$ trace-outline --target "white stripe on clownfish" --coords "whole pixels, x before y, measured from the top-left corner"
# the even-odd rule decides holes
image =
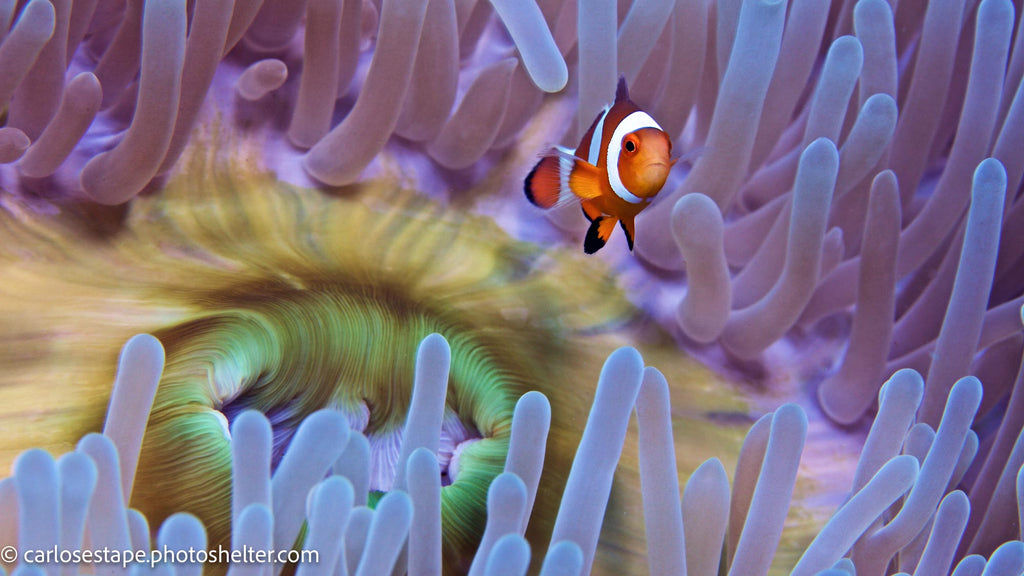
[[[570,176],[574,166],[573,158],[575,153],[572,150],[562,146],[555,147],[562,153],[558,158],[559,164],[559,195],[558,204],[563,205],[574,201],[575,197],[571,190],[569,183]]]
[[[605,120],[609,113],[611,108],[607,106],[603,110],[598,121],[595,125],[588,150],[588,162],[594,166],[598,165],[602,141]]]
[[[643,199],[634,195],[626,188],[621,179],[618,168],[618,162],[622,145],[622,139],[628,134],[644,128],[654,128],[662,130],[650,115],[642,111],[635,111],[622,120],[616,127],[609,142],[606,159],[609,183],[613,191],[623,200],[632,204],[640,203]]]

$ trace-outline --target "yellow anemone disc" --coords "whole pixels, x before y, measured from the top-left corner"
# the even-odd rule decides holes
[[[706,414],[744,410],[715,378],[673,348],[663,335],[642,323],[603,265],[574,252],[543,250],[511,239],[489,219],[438,205],[383,179],[335,196],[281,184],[241,152],[229,158],[213,151],[238,147],[197,143],[184,167],[160,192],[135,200],[121,220],[103,225],[70,209],[56,216],[39,215],[12,201],[0,220],[0,332],[0,465],[7,466],[19,452],[35,445],[65,453],[85,433],[101,429],[119,347],[134,333],[151,332],[165,345],[167,361],[145,437],[131,504],[146,514],[152,527],[177,510],[193,512],[206,524],[212,545],[229,543],[230,451],[225,425],[244,409],[261,409],[274,425],[275,455],[280,455],[301,419],[325,405],[343,410],[364,434],[385,443],[400,431],[409,399],[416,346],[425,335],[438,331],[452,343],[452,364],[445,416],[472,439],[461,453],[459,474],[443,493],[445,565],[450,574],[467,567],[483,528],[487,486],[503,465],[514,403],[525,391],[540,390],[551,399],[553,418],[546,466],[528,535],[539,551],[546,543],[566,474],[585,422],[600,366],[609,351],[629,341],[673,383],[679,468],[688,472],[709,456],[734,453],[745,426],[722,426]],[[614,573],[645,565],[634,436],[630,436],[610,509],[599,564]]]

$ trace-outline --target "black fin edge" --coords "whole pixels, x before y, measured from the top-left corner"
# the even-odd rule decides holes
[[[624,221],[620,220],[619,224],[625,235],[627,241],[629,252],[633,252],[634,240],[632,236],[629,232],[625,225]]]
[[[530,172],[527,176],[524,181],[524,191],[525,195],[529,202],[535,206],[541,207],[537,203],[532,192],[532,180],[536,172],[540,165],[539,161]]]
[[[584,252],[587,254],[593,254],[605,246],[606,242],[599,237],[598,232],[601,222],[605,219],[602,217],[598,217],[591,222],[591,226],[588,229],[584,243]]]

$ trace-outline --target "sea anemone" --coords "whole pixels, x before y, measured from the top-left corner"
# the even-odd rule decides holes
[[[358,505],[375,505],[382,494],[406,489],[405,463],[413,449],[424,447],[439,461],[446,573],[464,571],[483,536],[487,486],[516,452],[509,448],[516,398],[539,389],[559,405],[580,407],[550,415],[552,438],[544,484],[538,487],[543,458],[518,474],[533,483],[540,511],[556,508],[578,415],[590,386],[581,380],[637,316],[606,270],[587,264],[582,255],[550,254],[510,238],[488,219],[467,215],[384,183],[361,187],[348,199],[282,185],[234,152],[225,159],[214,144],[196,149],[187,168],[158,194],[135,200],[115,235],[81,243],[94,223],[78,214],[38,215],[27,210],[2,220],[7,245],[19,247],[2,259],[4,338],[11,343],[3,396],[10,407],[42,401],[42,411],[13,410],[6,420],[18,427],[50,429],[46,436],[31,431],[5,440],[8,457],[37,444],[61,454],[90,431],[102,429],[122,451],[121,498],[156,524],[180,512],[190,512],[205,525],[204,541],[226,547],[246,497],[263,492],[245,483],[250,471],[265,468],[301,487],[286,490],[296,514],[288,526],[275,521],[275,542],[293,541],[301,528],[305,494],[330,468],[350,470]],[[110,391],[112,343],[145,328],[160,344],[131,344],[124,354],[106,419],[102,408]],[[710,414],[745,411],[724,387],[692,403]],[[689,361],[674,361],[671,374],[708,386],[715,379]],[[653,354],[675,355],[667,336],[652,325],[642,331]],[[542,539],[551,529],[551,513],[531,524],[531,538]],[[733,427],[717,434],[716,445],[736,445],[741,430]],[[693,429],[714,428],[712,418],[690,407]],[[256,460],[234,470],[238,450]],[[251,412],[263,415],[270,428],[242,418]],[[42,396],[33,383],[44,373],[50,382]],[[249,446],[250,436],[268,441],[267,448]],[[313,418],[326,408],[341,416]],[[17,343],[44,342],[38,350]],[[350,429],[362,439],[346,442]]]
[[[371,509],[365,507],[371,465],[366,458],[343,458],[346,452],[366,452],[366,438],[349,428],[345,412],[329,409],[314,412],[301,423],[280,464],[271,475],[272,423],[259,411],[244,411],[231,426],[232,540],[208,552],[205,526],[192,514],[176,513],[161,524],[152,553],[147,518],[126,507],[148,410],[163,368],[164,350],[154,337],[140,334],[126,343],[103,434],[90,434],[58,461],[39,448],[26,451],[15,462],[14,477],[0,482],[0,509],[9,520],[0,534],[16,532],[18,548],[5,547],[5,561],[20,548],[23,561],[13,574],[28,575],[62,564],[46,557],[46,551],[103,550],[101,566],[133,564],[192,572],[231,558],[229,572],[271,566],[276,560],[243,561],[249,550],[288,550],[306,519],[307,532],[301,549],[313,555],[293,554],[299,572],[440,574],[442,564],[443,497],[436,446],[445,409],[443,402],[412,401],[405,425],[393,488]],[[622,348],[608,356],[565,487],[540,575],[590,573],[613,480],[634,403],[639,423],[640,469],[651,574],[717,574],[722,558],[729,574],[766,574],[783,530],[808,426],[803,410],[790,403],[763,417],[751,428],[742,450],[732,491],[720,460],[712,458],[696,469],[680,497],[667,380],[654,368],[646,367],[636,349]],[[791,574],[884,574],[893,561],[903,573],[948,574],[971,507],[963,492],[954,490],[977,448],[970,426],[981,398],[981,384],[970,376],[953,385],[939,429],[932,434],[925,423],[910,426],[923,395],[923,381],[915,371],[902,369],[881,388],[879,414],[868,435],[850,497],[802,554]],[[545,395],[530,391],[517,401],[505,468],[488,486],[486,528],[466,570],[471,575],[525,575],[532,552],[523,535],[534,507],[551,411]],[[442,399],[450,356],[446,340],[434,333],[424,339],[419,348],[413,397]],[[1024,570],[1024,541],[1003,543],[988,559],[972,554],[959,562],[954,572],[1017,576]],[[65,561],[62,571],[78,574],[77,562]]]
[[[0,5],[0,103],[7,107],[0,142],[5,209],[0,336],[13,428],[0,448],[7,457],[38,444],[63,453],[80,435],[100,429],[113,351],[134,332],[153,332],[167,350],[167,366],[149,424],[154,437],[198,436],[221,443],[219,450],[162,449],[207,471],[219,466],[220,509],[229,488],[229,427],[247,408],[259,409],[275,424],[270,460],[277,466],[304,418],[330,403],[358,430],[400,430],[411,394],[413,348],[431,331],[449,338],[453,357],[447,404],[459,418],[442,417],[442,437],[469,444],[481,427],[461,421],[462,362],[494,368],[508,388],[470,409],[498,413],[505,434],[515,398],[534,387],[549,396],[554,429],[571,428],[595,358],[588,337],[607,336],[598,358],[615,344],[632,343],[651,359],[643,344],[669,333],[677,346],[729,375],[751,401],[753,427],[738,458],[727,537],[713,522],[693,541],[726,543],[726,564],[737,574],[766,571],[780,537],[804,420],[785,401],[796,401],[808,415],[807,493],[846,494],[850,479],[827,475],[837,447],[866,442],[841,522],[781,544],[776,569],[825,569],[888,572],[981,573],[976,554],[1014,566],[1019,527],[1024,406],[1021,323],[1024,271],[1024,38],[1020,6],[1005,0],[911,2],[771,0],[667,1],[281,0],[29,1]],[[574,145],[623,76],[636,103],[655,116],[687,158],[637,222],[635,258],[615,242],[590,261],[570,259],[586,225],[575,207],[541,214],[529,208],[520,190],[537,152],[557,143]],[[229,517],[201,511],[194,478],[181,492],[160,492],[144,474],[172,466],[144,446],[134,493],[148,495],[155,521],[194,504],[214,543],[228,538]],[[341,381],[349,369],[357,382],[403,381],[394,412],[306,382],[313,372]],[[210,147],[253,149],[245,169],[218,170],[199,161]],[[633,560],[643,539],[608,522],[603,539]],[[914,373],[920,374],[920,399],[903,401],[896,421],[887,400]],[[643,451],[623,466],[618,494],[631,490],[646,466]],[[476,539],[483,528],[483,493],[503,457],[493,452],[487,477],[476,484]],[[712,482],[707,493],[721,496],[725,469],[706,463],[691,476]],[[493,538],[494,549],[520,555],[522,542]],[[377,488],[387,489],[394,471],[375,462]],[[591,533],[574,536],[589,567]],[[33,425],[28,405],[43,405],[46,426]],[[68,381],[73,370],[86,385],[37,384],[43,378]],[[392,434],[381,454],[405,457]],[[894,483],[883,492],[871,479],[884,471]],[[336,314],[359,309],[358,330]],[[790,439],[786,449],[770,450],[772,434]],[[359,369],[331,360],[343,354],[359,358]],[[759,536],[740,537],[735,514]],[[631,560],[615,561],[606,570],[633,571]],[[739,419],[714,413],[724,430]],[[388,355],[370,352],[367,342],[381,343]],[[564,502],[576,495],[570,471]],[[754,481],[770,472],[772,489]],[[679,358],[655,366],[675,371]]]

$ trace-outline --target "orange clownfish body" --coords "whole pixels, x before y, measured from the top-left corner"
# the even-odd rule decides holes
[[[629,249],[633,249],[634,219],[654,198],[662,188],[675,161],[670,159],[672,147],[670,138],[652,118],[629,99],[625,80],[620,78],[614,104],[600,112],[574,152],[563,148],[555,148],[545,154],[526,178],[524,188],[527,198],[535,205],[546,209],[579,199],[586,217],[591,223],[584,242],[584,251],[588,254],[594,253],[606,244],[616,224],[620,223],[626,237]]]

